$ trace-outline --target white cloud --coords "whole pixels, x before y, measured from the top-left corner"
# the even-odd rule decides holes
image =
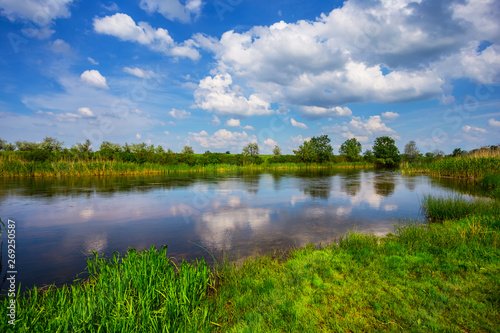
[[[9,20],[13,21],[20,18],[29,20],[40,26],[48,25],[53,20],[57,18],[66,18],[71,16],[70,12],[68,8],[73,0],[55,0],[45,1],[25,0],[21,1],[5,0],[0,0],[0,14],[7,17]]]
[[[462,128],[464,132],[472,134],[475,133],[481,133],[485,134],[488,133],[486,129],[481,128],[467,125],[465,126],[462,127]]]
[[[233,127],[241,127],[240,120],[238,119],[230,119],[226,121],[226,126]]]
[[[94,65],[99,65],[99,63],[97,61],[90,57],[88,57],[87,60]]]
[[[198,88],[194,94],[197,106],[205,110],[210,111],[223,116],[230,116],[247,117],[257,115],[269,115],[275,113],[270,109],[270,103],[264,100],[263,97],[255,94],[250,95],[248,99],[244,97],[238,86],[232,84],[233,82],[230,74],[218,75],[212,77],[207,77],[201,80]]]
[[[202,6],[203,4],[201,0],[187,0],[184,5],[178,0],[141,0],[140,4],[140,8],[150,13],[157,12],[164,16],[166,18],[172,21],[174,20],[178,20],[181,22],[186,23],[190,22],[192,17],[196,18],[200,15]]]
[[[171,56],[176,56],[187,57],[195,61],[200,58],[199,52],[192,47],[192,42],[188,41],[182,44],[177,44],[171,37],[166,29],[160,28],[156,29],[152,27],[146,22],[139,22],[137,25],[134,20],[128,15],[121,13],[117,13],[112,16],[108,16],[101,18],[94,18],[94,30],[98,33],[110,35],[118,38],[124,41],[129,41],[138,43],[147,46],[152,50],[164,53]]]
[[[363,119],[360,117],[352,117],[351,122],[343,122],[343,125],[334,124],[334,125],[322,127],[322,130],[326,133],[340,134],[342,138],[348,139],[355,138],[362,143],[366,143],[370,141],[370,139],[378,136],[387,135],[396,139],[400,139],[399,135],[392,129],[387,126],[382,120],[380,116],[370,116],[369,119]]]
[[[88,108],[86,107],[81,107],[83,108],[79,108],[78,111],[79,114],[84,117],[95,117],[94,113]]]
[[[181,119],[185,119],[190,117],[191,113],[185,110],[178,110],[174,108],[168,113],[174,118],[179,120]]]
[[[313,106],[305,106],[303,107],[302,108],[302,112],[307,116],[316,118],[317,117],[347,117],[352,115],[352,111],[347,107],[338,107],[328,108]]]
[[[139,133],[137,133],[136,136],[137,139],[141,139],[142,137],[143,136]]]
[[[308,129],[307,125],[303,123],[298,122],[296,121],[292,118],[290,121],[292,125],[292,126],[297,127],[303,129]]]
[[[388,120],[393,120],[397,119],[400,115],[399,114],[394,112],[389,111],[387,112],[382,113],[381,117]]]
[[[81,80],[88,85],[91,86],[104,89],[109,89],[108,84],[107,86],[106,78],[101,75],[99,71],[95,70],[87,70],[81,74]]]
[[[75,54],[73,52],[71,49],[71,46],[63,40],[62,39],[58,39],[51,43],[50,42],[50,47],[52,51],[52,52],[62,54],[70,56]]]
[[[124,67],[123,70],[127,73],[135,76],[141,78],[150,78],[156,76],[156,75],[153,71],[149,70],[145,70],[135,67],[136,68]]]
[[[220,119],[215,115],[213,115],[212,120],[212,125],[215,126],[219,126],[221,123]]]
[[[169,135],[170,134],[169,131],[164,131],[164,134]]]
[[[254,135],[250,136],[245,132],[232,132],[225,129],[220,129],[212,135],[209,135],[206,131],[202,131],[198,133],[189,133],[195,141],[199,143],[201,147],[208,148],[222,148],[224,149],[229,148],[232,150],[240,150],[247,144],[251,142],[255,142],[256,138]]]
[[[204,48],[214,53],[217,63],[214,72],[228,74],[256,94],[262,93],[271,94],[269,101],[287,105],[317,107],[324,109],[304,109],[314,116],[321,116],[336,105],[361,102],[394,103],[441,98],[449,89],[443,89],[456,78],[469,78],[481,83],[500,83],[500,20],[500,7],[497,0],[436,2],[400,0],[389,0],[368,2],[361,0],[348,0],[340,7],[311,21],[300,20],[295,23],[279,22],[269,26],[257,26],[239,33],[232,30],[223,34],[219,40],[198,34],[193,37],[198,47]],[[483,39],[495,43],[481,52],[476,49]]]
[[[273,147],[277,145],[277,142],[269,138],[262,143],[267,146]]]
[[[243,127],[243,129],[248,130],[255,130],[255,128],[249,125],[247,125]]]
[[[500,128],[500,121],[496,121],[496,120],[492,118],[493,119],[489,119],[488,122],[488,123],[490,126]]]
[[[297,135],[299,136],[293,137],[291,135],[290,139],[293,144],[298,145],[302,144],[305,141],[310,141],[311,139],[310,137],[304,138],[303,139],[302,135]]]
[[[278,114],[287,114],[291,111],[290,110],[288,107],[284,106],[280,106],[277,111]]]

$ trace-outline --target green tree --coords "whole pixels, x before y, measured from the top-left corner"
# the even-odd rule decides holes
[[[115,152],[119,152],[123,150],[122,149],[120,145],[116,143],[112,143],[108,141],[104,141],[101,145],[99,150],[102,151],[102,150],[106,150]]]
[[[330,159],[333,154],[333,149],[330,144],[330,140],[328,136],[329,135],[321,135],[323,136],[316,137],[312,137],[310,142],[315,155],[315,161],[321,163],[330,160]]]
[[[463,150],[460,148],[455,148],[452,153],[452,156],[455,157],[463,156],[467,154],[467,151]]]
[[[405,145],[404,153],[407,160],[411,162],[415,162],[419,157],[420,152],[417,146],[416,147],[416,142],[412,140]]]
[[[83,143],[77,143],[73,148],[79,151],[80,152],[90,152],[92,151],[91,147],[91,143],[89,139],[85,139],[87,140]]]
[[[388,136],[383,136],[375,139],[373,149],[374,154],[377,163],[386,166],[392,167],[397,165],[400,161],[400,156],[398,148],[396,147],[394,139]]]
[[[183,154],[194,154],[194,152],[193,148],[187,145],[185,146],[184,147],[181,152]]]
[[[18,150],[21,151],[33,151],[39,149],[39,144],[34,142],[22,141],[16,141],[15,144]]]
[[[310,141],[304,141],[302,145],[301,144],[297,150],[293,150],[294,154],[303,162],[310,163],[315,161],[315,155],[313,147]]]
[[[50,137],[45,137],[41,143],[40,142],[39,147],[38,149],[50,151],[62,151],[63,149],[63,145],[64,143],[54,138]]]
[[[445,156],[445,152],[439,149],[435,149],[433,152],[433,156],[438,158],[443,157]]]
[[[248,145],[244,147],[242,152],[243,154],[244,155],[248,157],[259,157],[259,148],[257,143],[249,143]]]
[[[374,161],[374,155],[372,151],[372,150],[367,149],[363,154],[363,156],[366,162],[370,162],[370,163]]]
[[[277,145],[276,144],[273,150],[273,153],[274,157],[279,158],[281,157],[282,153],[280,147]]]
[[[0,138],[0,150],[4,150],[6,148],[4,148],[7,143],[6,140],[4,140]]]
[[[155,153],[165,153],[165,152],[164,148],[160,145],[158,145],[155,150]]]
[[[356,138],[352,138],[347,140],[346,140],[341,146],[339,150],[340,155],[344,156],[348,161],[355,161],[359,160],[359,156],[362,150],[362,147],[360,142],[358,142]]]

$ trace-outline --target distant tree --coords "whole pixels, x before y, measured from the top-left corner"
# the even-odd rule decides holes
[[[436,157],[444,157],[445,155],[444,151],[443,151],[439,149],[435,149],[433,152],[433,156]]]
[[[107,150],[115,152],[119,152],[123,150],[122,149],[120,145],[116,143],[112,143],[108,141],[104,141],[101,145],[99,150],[101,151],[103,150]]]
[[[0,138],[0,150],[4,150],[5,145],[7,144],[6,140],[4,140]]]
[[[187,145],[185,146],[184,147],[181,152],[183,154],[194,154],[194,152],[193,148]]]
[[[431,152],[427,152],[425,155],[426,158],[433,158],[434,156],[435,155]]]
[[[43,150],[54,151],[62,151],[63,149],[63,145],[64,143],[54,138],[50,137],[45,137],[41,143],[39,145],[39,149]]]
[[[248,145],[244,147],[242,152],[243,154],[243,155],[251,157],[259,157],[259,148],[257,143],[249,143]]]
[[[358,142],[356,138],[352,138],[347,140],[341,145],[341,146],[339,150],[340,155],[344,156],[348,161],[357,161],[362,150],[362,147],[360,142]]]
[[[329,135],[321,135],[323,136],[316,137],[312,137],[310,141],[311,144],[315,155],[316,157],[316,161],[320,163],[327,161],[328,161],[333,154],[333,149],[330,144],[330,140],[328,136]]]
[[[363,154],[364,158],[366,162],[373,162],[374,160],[374,155],[372,151],[367,149]]]
[[[312,145],[310,141],[304,141],[302,145],[301,144],[297,150],[293,150],[294,154],[303,162],[310,163],[315,161],[316,156]]]
[[[18,150],[21,151],[33,151],[39,149],[39,144],[34,142],[22,141],[16,141],[15,144]]]
[[[415,162],[418,159],[420,152],[416,145],[416,142],[412,140],[405,145],[404,153],[407,160],[411,162]]]
[[[281,157],[282,153],[280,147],[277,145],[276,144],[273,150],[273,153],[274,157],[278,158]]]
[[[225,155],[226,154],[230,154],[230,151],[226,151]]]
[[[75,146],[71,147],[81,152],[90,152],[92,151],[91,147],[91,143],[89,139],[85,139],[87,140],[83,143],[77,143]]]
[[[172,149],[168,148],[167,151],[168,154],[173,154],[174,153]]]
[[[400,161],[400,157],[398,148],[396,147],[394,139],[388,136],[383,136],[375,139],[374,143],[373,148],[374,155],[377,163],[382,165],[389,166],[396,166]]]
[[[11,143],[6,143],[3,148],[4,151],[14,151],[16,149],[16,145]]]
[[[463,150],[460,148],[455,148],[452,153],[452,156],[455,157],[463,156],[467,154],[467,151]]]
[[[165,153],[165,152],[164,148],[160,145],[158,145],[155,149],[155,153]]]

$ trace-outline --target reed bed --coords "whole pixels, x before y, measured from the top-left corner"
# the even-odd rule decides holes
[[[404,163],[400,166],[402,174],[409,174],[424,173],[432,176],[443,177],[466,178],[479,179],[484,177],[489,174],[500,174],[500,158],[496,157],[456,157],[454,158],[446,158],[428,163]]]
[[[240,166],[231,164],[216,164],[200,165],[174,164],[144,163],[100,160],[82,161],[78,162],[70,161],[41,162],[31,161],[24,161],[16,158],[11,155],[6,158],[0,158],[0,177],[43,177],[66,176],[93,176],[116,175],[159,174],[166,174],[176,172],[201,172],[224,171],[253,170],[279,170],[335,168],[372,168],[373,164],[360,162],[346,163],[332,163],[316,164],[294,163],[273,163],[253,164]]]

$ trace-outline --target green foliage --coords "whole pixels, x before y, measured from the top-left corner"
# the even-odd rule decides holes
[[[280,158],[282,154],[280,147],[278,145],[275,145],[274,149],[273,147],[273,154],[275,158]]]
[[[249,157],[259,157],[259,150],[258,143],[249,143],[243,148],[242,153],[244,156]]]
[[[91,143],[89,139],[85,139],[87,140],[83,143],[77,143],[73,148],[80,152],[90,152],[92,151],[91,147]]]
[[[300,145],[298,150],[293,151],[299,158],[302,162],[309,163],[314,162],[319,163],[328,162],[333,155],[333,149],[330,145],[330,140],[327,135],[323,135],[319,137],[312,137],[310,141],[306,141],[301,145]]]
[[[390,137],[386,136],[382,136],[375,139],[373,148],[373,152],[377,163],[384,166],[393,167],[398,165],[400,161],[400,157],[398,148],[396,147],[394,139]]]
[[[194,151],[192,147],[186,145],[186,147],[185,145],[181,152],[181,154],[194,154]]]
[[[416,147],[416,142],[412,140],[406,144],[404,150],[405,158],[407,161],[414,162],[418,160],[419,158],[420,152],[417,146]]]
[[[362,150],[362,147],[360,142],[358,142],[356,138],[352,138],[347,140],[343,143],[342,144],[339,150],[340,155],[344,156],[348,161],[358,161],[360,156],[359,156]]]
[[[422,163],[403,165],[401,170],[405,173],[425,173],[434,176],[443,177],[472,178],[479,179],[489,174],[500,174],[500,158],[496,157],[457,157],[455,158],[449,157],[430,161],[427,163]]]
[[[363,154],[364,159],[366,162],[373,163],[375,159],[374,155],[372,151],[372,150],[367,149]]]
[[[113,153],[114,152],[118,152],[122,151],[122,149],[120,145],[116,143],[112,143],[108,141],[104,141],[101,145],[99,150]]]

